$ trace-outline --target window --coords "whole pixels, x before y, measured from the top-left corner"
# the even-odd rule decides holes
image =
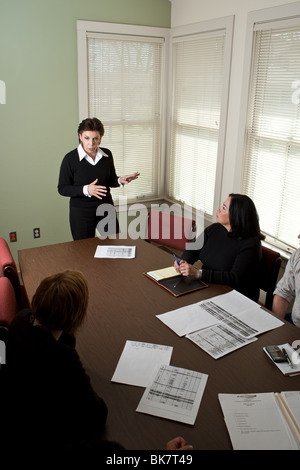
[[[220,184],[222,168],[228,92],[230,55],[231,51],[232,18],[228,18],[223,24],[204,23],[197,26],[197,32],[174,31],[173,36],[172,72],[173,78],[171,124],[171,139],[169,165],[169,174],[168,195],[170,199],[184,203],[212,217],[220,201]]]
[[[142,198],[152,200],[165,198],[188,205],[212,217],[220,203],[221,182],[225,136],[233,23],[233,16],[169,30],[164,29],[81,21],[77,21],[79,96],[80,119],[95,116],[102,120],[105,127],[105,135],[101,143],[112,150],[118,175],[140,171],[141,177],[133,184],[126,187],[124,194],[134,200]],[[169,53],[169,35],[173,34],[173,48],[172,61]],[[115,201],[120,194],[119,189],[114,194]],[[171,71],[169,81],[166,71]]]
[[[249,98],[246,131],[245,156],[245,164],[243,174],[243,191],[254,200],[260,217],[261,228],[267,236],[267,240],[276,246],[284,248],[288,251],[292,251],[297,245],[297,236],[300,231],[300,186],[299,182],[300,166],[300,17],[282,21],[255,23],[254,28],[254,44],[252,60],[251,86]]]
[[[102,145],[110,149],[113,153],[117,174],[121,176],[137,171],[143,176],[133,184],[126,186],[123,194],[132,200],[143,198],[152,199],[159,196],[161,191],[159,183],[162,146],[164,142],[162,131],[164,115],[164,106],[163,85],[165,48],[166,36],[162,28],[133,27],[100,23],[78,22],[78,33],[80,45],[79,56],[82,69],[80,85],[81,100],[80,98],[82,119],[88,116],[97,117],[103,122],[105,129]],[[115,200],[123,193],[119,190],[112,190]]]

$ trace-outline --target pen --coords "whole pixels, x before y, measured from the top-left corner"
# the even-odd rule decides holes
[[[293,368],[294,366],[287,352],[283,347],[282,350],[282,351],[287,361],[290,366],[291,367]]]
[[[180,261],[179,260],[175,254],[173,254],[174,257],[178,264],[179,265],[180,265]]]

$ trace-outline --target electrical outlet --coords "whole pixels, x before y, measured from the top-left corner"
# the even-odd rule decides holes
[[[33,236],[36,240],[36,238],[40,238],[40,228],[34,228],[33,231]]]
[[[10,232],[9,235],[10,242],[16,242],[17,240],[17,233],[15,232]]]

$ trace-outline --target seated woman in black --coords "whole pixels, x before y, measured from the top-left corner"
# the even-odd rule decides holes
[[[32,310],[24,310],[17,315],[8,330],[6,351],[5,384],[8,394],[7,399],[10,411],[8,418],[8,429],[13,435],[12,441],[16,449],[21,445],[29,449],[33,443],[40,449],[62,449],[95,435],[101,436],[107,417],[107,408],[105,403],[94,391],[75,348],[75,334],[85,319],[88,302],[88,286],[82,274],[74,271],[67,271],[50,276],[41,282],[32,300]]]
[[[217,222],[207,227],[201,235],[201,245],[195,242],[196,250],[184,250],[180,264],[175,261],[174,265],[176,270],[184,276],[188,276],[195,279],[200,279],[204,282],[208,283],[225,284],[240,292],[256,302],[259,297],[258,272],[261,259],[261,242],[264,238],[260,230],[258,215],[254,203],[248,196],[239,194],[230,194],[221,207],[217,211],[216,218]],[[202,263],[202,269],[197,269],[192,265],[199,259]]]
[[[104,440],[103,434],[108,412],[105,402],[95,392],[75,348],[75,334],[82,325],[86,317],[88,302],[88,285],[83,275],[76,271],[65,271],[45,278],[38,287],[32,301],[31,310],[27,309],[20,312],[11,323],[6,340],[6,364],[1,370],[1,381],[0,394],[4,405],[1,415],[1,424],[5,430],[1,438],[2,450],[12,449],[14,453],[23,450],[32,455],[38,451],[50,456],[59,451],[75,451],[79,449],[93,449],[105,452],[113,452],[123,449],[122,445]],[[166,449],[176,450],[191,448],[183,438],[179,437],[167,442]]]

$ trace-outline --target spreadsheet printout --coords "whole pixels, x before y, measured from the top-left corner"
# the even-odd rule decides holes
[[[166,418],[190,424],[194,424],[205,388],[208,376],[202,373],[172,366],[161,366],[152,384],[147,387],[138,406],[136,411]]]
[[[96,258],[121,258],[130,259],[135,257],[136,247],[134,246],[120,246],[110,245],[106,246],[98,245],[94,256]]]

